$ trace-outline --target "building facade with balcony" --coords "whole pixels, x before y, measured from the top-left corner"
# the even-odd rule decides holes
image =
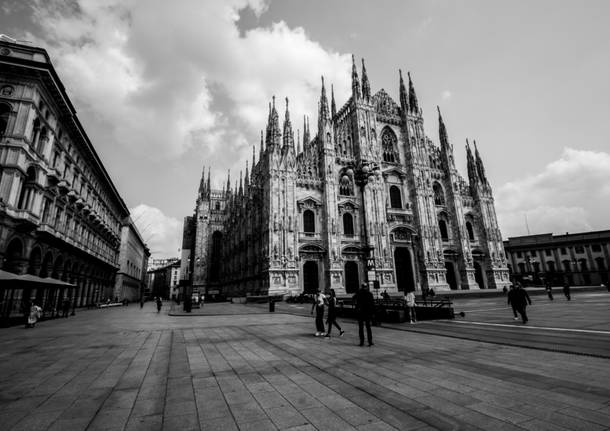
[[[78,288],[73,299],[76,306],[93,303],[112,296],[119,263],[122,221],[129,216],[128,209],[115,187],[81,124],[45,49],[17,43],[3,36],[0,40],[0,256],[4,270],[21,274],[27,273],[42,277],[50,277],[76,284]],[[37,298],[53,307],[61,298]],[[31,295],[60,295],[55,293],[38,292]],[[31,292],[22,292],[26,297]]]
[[[143,297],[146,284],[146,274],[148,267],[148,261],[150,256],[150,252],[132,220],[129,216],[124,222],[121,231],[121,243],[119,257],[120,268],[116,275],[114,291],[114,299],[121,301],[126,299],[129,301],[138,301]]]
[[[542,284],[545,280],[557,285],[565,283],[572,285],[594,285],[607,284],[610,278],[610,230],[581,233],[556,235],[551,233],[508,238],[504,243],[505,250],[509,261],[509,267],[514,279],[525,284]]]
[[[170,299],[174,300],[178,299],[180,292],[180,273],[181,261],[178,259],[165,259],[166,264],[162,266],[158,266],[149,270],[147,275],[148,285],[148,289],[152,298],[160,297],[166,299]]]
[[[194,291],[207,294],[241,295],[246,294],[299,294],[334,288],[339,294],[354,293],[362,281],[389,292],[404,292],[429,288],[437,290],[493,288],[500,289],[509,284],[507,263],[497,222],[492,192],[479,152],[467,144],[468,182],[461,177],[455,166],[453,152],[442,117],[438,112],[440,145],[436,145],[424,134],[423,117],[410,75],[407,90],[401,74],[399,82],[400,104],[395,103],[383,89],[372,95],[363,61],[360,80],[355,64],[352,69],[352,96],[338,111],[332,93],[329,105],[323,80],[319,102],[317,133],[312,138],[308,119],[304,119],[302,144],[294,135],[287,100],[282,131],[274,100],[270,105],[265,137],[262,131],[258,161],[253,148],[252,163],[233,185],[229,176],[223,190],[212,190],[210,176],[202,175],[193,216],[186,218],[182,255],[189,257],[188,268],[189,280]]]

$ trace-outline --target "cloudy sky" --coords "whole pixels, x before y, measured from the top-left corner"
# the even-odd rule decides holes
[[[293,122],[309,114],[315,123],[320,74],[333,84],[339,106],[348,98],[351,54],[365,58],[373,92],[383,88],[398,101],[398,68],[411,71],[430,138],[438,142],[435,106],[440,104],[461,173],[465,176],[464,139],[476,139],[494,190],[500,226],[504,237],[527,234],[525,218],[531,233],[560,233],[610,228],[610,25],[610,1],[447,1],[275,0],[0,0],[0,32],[47,49],[92,141],[132,213],[155,258],[179,255],[183,217],[192,213],[202,166],[211,166],[218,187],[224,182],[228,167],[235,173],[244,167],[264,125],[270,97],[289,97]]]

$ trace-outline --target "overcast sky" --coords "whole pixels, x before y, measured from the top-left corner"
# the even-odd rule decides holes
[[[349,70],[351,54],[365,59],[373,93],[383,88],[398,102],[398,68],[411,72],[429,136],[438,143],[436,105],[440,105],[461,174],[466,177],[464,139],[476,139],[494,191],[500,227],[504,238],[526,234],[526,213],[531,233],[566,233],[610,228],[610,1],[386,1],[142,0],[0,0],[0,32],[47,49],[90,137],[156,258],[179,255],[183,217],[192,214],[203,164],[212,167],[215,185],[222,186],[228,167],[234,174],[244,168],[265,124],[270,97],[289,97],[293,126],[301,127],[301,116],[309,114],[316,125],[316,107],[321,74],[334,85],[338,106],[346,101],[351,83]]]

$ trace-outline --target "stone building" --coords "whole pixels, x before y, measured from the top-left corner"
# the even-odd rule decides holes
[[[177,300],[180,293],[180,267],[181,263],[179,259],[167,259],[165,265],[159,266],[149,269],[147,276],[148,289],[152,298],[160,297],[166,299]]]
[[[0,36],[0,254],[2,269],[15,273],[54,278],[77,284],[76,294],[72,299],[77,307],[112,295],[116,272],[118,268],[122,221],[129,216],[128,209],[109,176],[82,126],[46,51],[41,48],[18,44],[4,36]],[[62,293],[58,290],[20,292],[26,297],[35,298],[46,307],[56,307]],[[20,298],[11,298],[11,303],[19,308]]]
[[[186,219],[184,237],[191,240],[183,245],[183,257],[189,255],[189,279],[194,290],[203,293],[218,291],[228,295],[255,294],[298,294],[332,287],[339,293],[353,293],[363,281],[388,292],[420,290],[425,287],[441,290],[458,289],[501,288],[509,284],[509,276],[495,211],[492,190],[475,142],[474,153],[467,142],[468,183],[456,171],[453,149],[439,110],[438,116],[440,145],[436,145],[424,133],[422,113],[410,75],[407,88],[400,73],[398,104],[382,89],[373,95],[363,60],[360,79],[355,63],[352,67],[352,95],[338,110],[332,90],[329,104],[323,78],[319,102],[317,131],[312,135],[308,119],[304,119],[302,146],[299,137],[295,140],[287,99],[282,129],[274,101],[270,103],[266,134],[262,133],[258,161],[253,149],[252,164],[233,186],[229,177],[223,190],[212,190],[209,172],[201,178],[194,215]]]
[[[554,235],[549,233],[508,238],[504,243],[506,254],[509,261],[509,267],[515,279],[525,284],[540,284],[547,280],[554,284],[562,284],[566,282],[572,285],[599,285],[603,283],[607,284],[610,277],[610,230],[581,233]]]
[[[126,299],[130,301],[139,301],[144,292],[146,281],[146,274],[148,267],[148,259],[151,253],[130,217],[128,217],[124,222],[121,229],[121,241],[119,257],[119,263],[120,267],[116,275],[114,291],[114,298],[121,300]]]

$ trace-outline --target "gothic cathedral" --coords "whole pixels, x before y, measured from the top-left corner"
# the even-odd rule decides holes
[[[364,282],[375,288],[392,292],[407,292],[428,287],[438,291],[454,289],[501,289],[509,284],[509,275],[491,189],[475,142],[474,153],[466,142],[468,183],[461,177],[454,164],[453,149],[439,110],[439,147],[424,134],[422,114],[410,75],[407,89],[400,73],[400,105],[393,101],[383,89],[372,96],[363,60],[360,80],[356,66],[352,64],[352,96],[338,111],[332,90],[329,106],[323,78],[319,103],[317,133],[311,137],[308,119],[304,119],[302,147],[298,136],[295,142],[287,101],[282,131],[274,100],[270,105],[266,134],[262,134],[258,162],[253,151],[252,165],[233,187],[229,177],[223,190],[211,190],[209,170],[206,180],[202,174],[194,216],[185,218],[182,265],[194,292],[232,296],[259,295],[295,295],[333,288],[339,294],[351,294]]]

